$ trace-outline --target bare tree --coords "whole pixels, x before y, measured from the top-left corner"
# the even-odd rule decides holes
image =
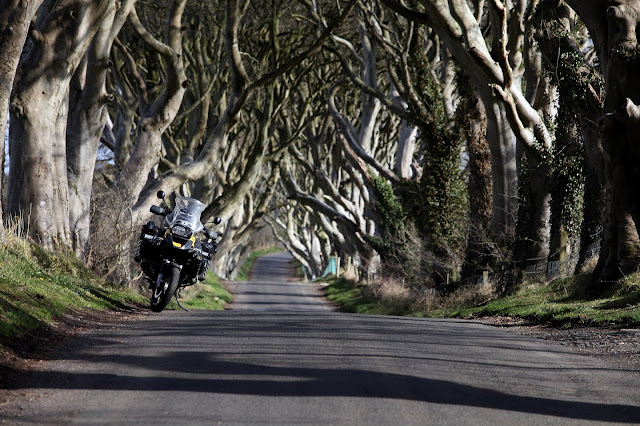
[[[0,136],[2,140],[0,147],[0,163],[4,165],[5,151],[5,137],[7,130],[7,119],[9,112],[9,106],[13,83],[20,58],[28,33],[30,23],[43,1],[41,0],[31,2],[25,7],[17,0],[1,0],[0,5],[0,47],[0,79]],[[4,227],[0,222],[0,240],[4,240]],[[0,175],[0,187],[3,187],[4,177],[4,170]],[[0,200],[0,218],[3,212],[2,200]]]
[[[158,53],[162,58],[166,66],[166,80],[163,90],[152,100],[143,99],[140,105],[141,117],[137,127],[137,139],[130,157],[119,174],[116,183],[117,191],[125,197],[125,204],[131,207],[137,202],[143,189],[147,182],[149,173],[160,161],[162,153],[162,135],[176,116],[180,108],[185,91],[191,84],[191,80],[186,77],[183,53],[182,36],[182,17],[187,0],[176,0],[171,3],[167,15],[163,41],[157,40],[141,23],[134,7],[131,11],[129,18],[134,29],[148,47]]]
[[[48,1],[40,8],[32,36],[18,72],[11,104],[10,153],[12,159],[9,178],[8,214],[22,218],[31,235],[47,247],[53,247],[55,243],[71,247],[69,217],[69,207],[65,137],[68,112],[69,84],[103,18],[114,2],[107,0],[67,0],[55,2]]]
[[[635,190],[635,183],[640,177],[634,164],[638,161],[638,123],[640,119],[640,110],[636,103],[640,97],[640,87],[634,78],[638,59],[638,43],[636,30],[640,21],[640,5],[634,0],[610,2],[603,0],[588,0],[582,1],[566,0],[567,4],[575,10],[585,24],[596,47],[597,55],[605,81],[604,113],[598,123],[603,140],[602,147],[604,153],[606,201],[602,246],[599,260],[595,273],[596,278],[602,283],[620,278],[624,274],[635,270],[640,263],[640,240],[638,236],[638,224],[640,220],[640,211]]]
[[[69,191],[69,218],[73,247],[78,257],[85,258],[89,250],[92,189],[98,148],[108,117],[107,103],[114,101],[114,95],[107,92],[106,81],[113,64],[110,59],[111,50],[115,39],[126,20],[136,0],[127,0],[120,3],[118,9],[113,3],[105,16],[81,64],[76,71],[70,87],[70,108],[66,134],[67,140],[66,150]]]
[[[494,0],[488,4],[489,17],[484,15],[485,9],[478,4],[458,1],[444,5],[435,0],[420,0],[425,12],[408,9],[399,1],[383,0],[384,4],[410,20],[433,29],[448,50],[452,52],[456,62],[470,73],[472,81],[483,101],[488,119],[488,137],[492,156],[493,196],[493,232],[497,235],[511,235],[514,229],[518,181],[515,142],[526,152],[532,164],[530,168],[539,172],[532,186],[536,212],[536,225],[544,226],[549,213],[549,200],[548,185],[544,183],[544,159],[551,146],[551,139],[541,115],[525,97],[520,84],[524,70],[523,59],[517,53],[523,49],[523,29],[533,10],[522,6],[526,3],[520,1],[517,8],[507,11],[503,2]],[[531,232],[541,256],[548,251],[548,228]],[[490,22],[491,38],[486,40],[483,33],[483,22]]]

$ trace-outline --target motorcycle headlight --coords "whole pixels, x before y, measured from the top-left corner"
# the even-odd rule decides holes
[[[173,235],[187,239],[191,237],[191,230],[185,227],[180,225],[177,225],[172,228],[172,233]]]

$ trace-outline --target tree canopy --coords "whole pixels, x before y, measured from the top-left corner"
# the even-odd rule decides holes
[[[158,191],[195,197],[206,203],[205,220],[219,215],[224,223],[215,271],[230,277],[260,229],[267,229],[305,268],[311,278],[319,276],[334,255],[343,258],[357,276],[391,274],[415,289],[429,288],[459,277],[474,281],[485,269],[500,275],[501,291],[507,291],[519,274],[549,261],[565,261],[571,271],[586,259],[587,249],[600,242],[601,250],[593,281],[597,287],[637,269],[640,263],[640,204],[636,202],[638,117],[635,69],[640,2],[632,0],[557,1],[325,0],[268,1],[232,0],[66,0],[31,2],[26,9],[16,0],[0,0],[0,112],[9,119],[0,121],[0,132],[8,134],[9,173],[3,181],[7,195],[0,205],[5,221],[17,221],[29,236],[48,248],[69,248],[93,267],[124,282],[130,278],[131,247]]]

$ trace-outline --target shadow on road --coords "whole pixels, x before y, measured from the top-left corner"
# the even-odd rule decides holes
[[[201,372],[205,369],[208,374],[245,375],[255,376],[255,379],[214,379],[151,377],[138,377],[114,374],[74,374],[54,372],[36,373],[32,379],[40,383],[58,383],[54,389],[63,389],[155,391],[176,391],[283,397],[351,397],[404,399],[439,404],[449,404],[554,416],[579,420],[636,423],[640,417],[640,407],[624,405],[609,405],[512,395],[492,390],[445,381],[363,370],[343,369],[287,368],[231,362],[221,362],[210,359],[206,354],[198,352],[179,352],[166,357],[146,358],[144,363],[157,367],[170,366],[187,361]],[[291,378],[286,380],[261,379],[260,376],[278,376]],[[113,357],[112,362],[120,362],[119,357]]]
[[[387,319],[383,321],[357,316],[337,316],[333,314],[284,315],[234,314],[227,312],[214,317],[197,314],[167,330],[148,332],[157,346],[152,355],[138,356],[114,350],[110,353],[87,353],[68,351],[57,359],[109,366],[112,373],[59,371],[34,372],[26,383],[16,389],[38,388],[59,390],[168,391],[276,397],[344,397],[392,399],[492,409],[589,421],[636,423],[640,417],[640,407],[631,405],[594,403],[526,395],[517,395],[454,381],[415,376],[410,373],[392,373],[359,367],[349,369],[350,359],[365,358],[364,365],[379,366],[421,364],[435,367],[450,353],[445,344],[425,351],[424,341],[446,341],[446,333],[424,327],[424,322],[408,319]],[[501,346],[490,337],[481,339],[474,330],[449,332],[449,336],[458,336],[451,343],[460,354],[477,348],[488,349],[494,356],[480,361],[450,360],[461,371],[484,370],[489,377],[492,371],[510,369],[513,375],[524,374],[533,389],[551,376],[563,377],[575,367],[543,364],[515,365],[502,360],[492,348]],[[161,345],[166,341],[186,334],[195,342],[206,335],[233,336],[244,344],[218,340],[219,346],[204,346],[196,350],[175,350]],[[77,344],[81,348],[115,345],[124,338],[120,332],[115,338],[109,335],[81,337]],[[503,342],[505,350],[527,350],[518,339]],[[389,351],[396,340],[410,346],[411,351]],[[316,343],[297,347],[300,338],[315,335]],[[375,348],[364,356],[359,348],[366,346]],[[349,337],[344,337],[345,318]],[[593,375],[604,370],[592,367]],[[148,326],[152,328],[156,319],[150,319]],[[360,341],[352,339],[356,333],[361,337]]]

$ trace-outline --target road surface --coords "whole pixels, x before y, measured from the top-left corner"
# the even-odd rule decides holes
[[[331,304],[325,301],[321,291],[321,285],[311,283],[299,282],[292,278],[295,272],[294,268],[291,264],[292,257],[289,253],[283,252],[261,257],[257,259],[252,270],[250,282],[234,282],[227,285],[234,295],[233,310],[240,311],[319,311],[333,310],[334,308]]]
[[[311,291],[311,298],[293,295],[306,309],[283,310],[290,290],[286,280],[280,280],[281,286],[266,286],[277,301],[253,304],[249,299],[262,300],[241,286],[236,310],[221,312],[166,311],[79,335],[23,382],[0,408],[0,418],[10,424],[334,424],[365,425],[422,424],[563,424],[640,423],[640,374],[636,371],[625,371],[591,357],[577,353],[557,343],[530,338],[502,329],[465,321],[353,315],[331,311]],[[277,278],[254,274],[254,279],[277,284]],[[311,310],[316,301],[324,308]]]

